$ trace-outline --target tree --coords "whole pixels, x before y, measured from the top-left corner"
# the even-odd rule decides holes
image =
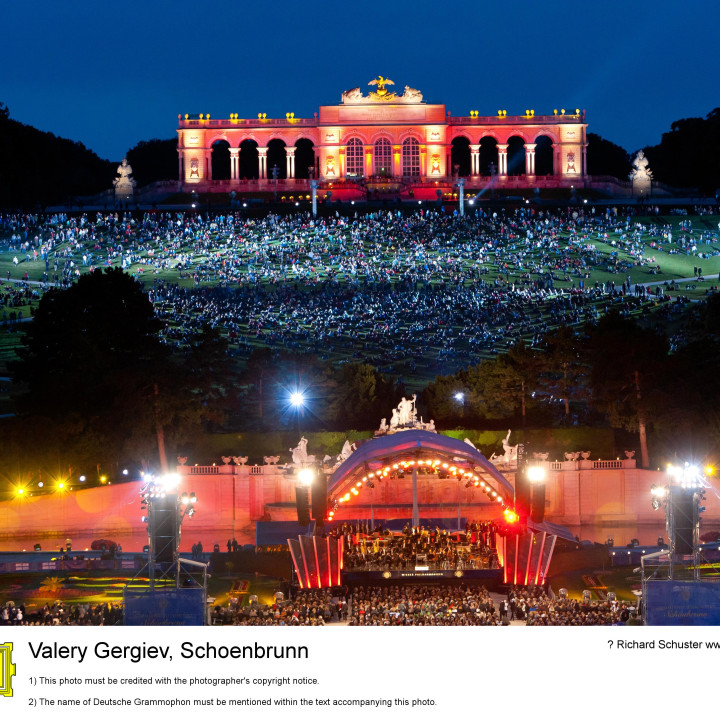
[[[0,135],[0,155],[2,167],[0,174],[0,202],[12,209],[64,201],[72,197],[95,194],[112,187],[112,183],[117,165],[100,158],[81,143],[59,137],[18,122],[10,118],[6,106],[1,106],[0,111],[0,121],[2,128]]]
[[[587,399],[587,380],[588,368],[583,359],[581,342],[572,328],[568,326],[562,326],[549,333],[544,338],[546,351],[542,358],[543,368],[543,374],[546,380],[546,394],[550,388],[553,394],[562,400],[565,420],[569,422],[571,402]]]
[[[44,294],[18,353],[21,359],[10,367],[16,380],[24,384],[25,391],[18,399],[18,408],[24,415],[43,420],[41,424],[56,429],[70,444],[68,452],[78,452],[89,459],[113,464],[121,454],[148,457],[154,449],[153,437],[157,441],[161,465],[165,466],[164,447],[166,442],[174,444],[196,431],[216,407],[220,392],[224,342],[206,328],[186,347],[174,352],[159,337],[161,325],[146,294],[136,281],[119,269],[107,269],[84,275],[67,290],[53,289]]]
[[[594,133],[588,133],[588,149],[587,153],[588,159],[588,170],[591,175],[608,175],[626,181],[631,168],[630,159],[627,151],[620,146],[605,139]]]
[[[501,356],[508,371],[508,380],[510,384],[514,383],[520,400],[520,410],[523,428],[525,427],[528,406],[535,394],[538,382],[541,365],[541,359],[536,352],[525,344],[524,340],[520,340],[512,345],[505,357]]]
[[[515,414],[521,406],[521,394],[519,390],[520,382],[512,367],[502,355],[492,359],[486,360],[477,365],[469,367],[461,376],[465,379],[469,392],[469,403],[472,411],[485,418],[492,419],[506,418]]]
[[[465,401],[469,394],[468,389],[460,373],[455,375],[437,376],[433,382],[429,383],[422,395],[423,402],[428,410],[430,417],[439,422],[459,422],[465,416]],[[458,393],[462,393],[462,400],[455,399]]]
[[[702,191],[710,193],[717,191],[717,180],[716,169],[720,161],[720,108],[715,108],[704,118],[697,117],[680,119],[672,123],[670,131],[663,134],[660,144],[643,149],[656,179],[671,185],[686,187],[699,187]]]
[[[146,141],[141,141],[127,152],[126,156],[129,164],[133,167],[133,175],[140,186],[146,185],[153,182],[164,180],[178,180],[178,166],[177,137],[167,140],[153,139]]]
[[[649,460],[647,438],[648,425],[655,410],[663,400],[659,391],[660,381],[667,357],[668,347],[665,337],[652,330],[639,326],[636,321],[621,316],[616,310],[598,320],[597,325],[589,329],[589,345],[591,364],[590,382],[594,405],[604,412],[613,426],[637,430],[641,449],[641,467],[649,467]]]
[[[345,363],[337,370],[335,399],[328,411],[338,428],[369,428],[376,427],[382,414],[388,412],[389,401],[392,396],[392,384],[372,366],[366,363]]]

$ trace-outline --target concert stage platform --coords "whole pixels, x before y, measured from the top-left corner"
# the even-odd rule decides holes
[[[502,583],[503,575],[503,568],[477,570],[473,569],[463,570],[420,570],[356,571],[341,572],[342,583],[350,586],[359,585],[413,584],[413,583],[453,585],[462,584],[481,584],[490,590],[494,590]]]

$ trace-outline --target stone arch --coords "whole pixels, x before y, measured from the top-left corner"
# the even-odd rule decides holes
[[[226,138],[222,137],[214,140],[211,145],[211,176],[213,180],[229,180],[231,177],[230,144]]]
[[[246,137],[239,145],[240,150],[239,155],[239,174],[240,178],[251,179],[257,179],[259,176],[259,154],[257,149],[259,144],[257,140],[251,137]]]
[[[498,154],[498,138],[493,134],[489,133],[481,137],[480,142],[480,171],[481,175],[488,176],[498,172],[499,165]]]
[[[207,147],[212,147],[216,142],[220,141],[224,141],[228,143],[232,148],[232,142],[231,144],[230,139],[225,132],[217,132],[210,136],[207,140]]]
[[[413,129],[409,129],[404,131],[399,135],[398,140],[401,145],[406,139],[411,138],[415,139],[421,146],[425,141],[423,135],[419,132]]]
[[[507,175],[524,175],[526,167],[526,156],[525,141],[522,136],[515,134],[508,138],[507,161]]]
[[[554,162],[553,139],[547,135],[541,134],[535,138],[536,147],[535,152],[535,175],[553,175]]]
[[[234,147],[240,148],[243,142],[249,140],[254,141],[257,145],[261,145],[260,144],[256,135],[252,132],[243,132],[237,134],[233,136],[234,143]]]
[[[316,164],[316,157],[314,141],[309,138],[301,137],[296,140],[294,145],[296,149],[295,156],[295,178],[309,179],[309,168],[315,168]]]
[[[560,142],[559,138],[555,132],[548,128],[541,128],[537,133],[532,142],[537,143],[539,137],[543,136],[547,136],[553,143],[558,143]]]
[[[278,137],[274,137],[268,141],[267,145],[268,149],[267,154],[267,179],[273,179],[273,167],[277,167],[277,179],[285,179],[287,176],[287,165],[285,147],[286,149],[286,142]]]
[[[471,166],[470,139],[463,135],[459,135],[452,139],[451,148],[451,166],[448,173],[450,175],[455,175],[457,166],[457,174],[462,177],[468,177],[471,173]]]
[[[354,129],[350,129],[341,138],[341,145],[347,145],[351,138],[356,138],[360,140],[364,145],[371,142],[366,135],[363,134]]]
[[[463,479],[470,475],[474,484],[475,476],[491,489],[488,495],[491,502],[496,502],[500,513],[504,504],[496,499],[511,504],[514,492],[512,486],[487,458],[475,448],[457,439],[422,430],[408,430],[368,441],[351,454],[333,473],[328,482],[328,496],[331,502],[338,501],[354,488],[358,491],[350,494],[359,497],[368,481],[379,482],[385,467],[392,467],[402,461],[413,461],[417,468],[435,468],[434,472],[453,474],[452,468],[458,471]],[[434,463],[440,459],[439,466]]]

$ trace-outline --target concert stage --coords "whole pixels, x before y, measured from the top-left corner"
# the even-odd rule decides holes
[[[414,584],[414,583],[451,585],[464,584],[481,584],[490,590],[496,589],[503,581],[503,568],[477,570],[473,569],[463,570],[419,570],[355,571],[343,571],[341,575],[343,583],[350,586],[357,585]]]

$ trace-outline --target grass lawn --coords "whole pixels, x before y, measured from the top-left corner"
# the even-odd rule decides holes
[[[129,582],[131,589],[138,590],[149,587],[147,579],[141,578],[133,579],[134,573],[116,573],[110,576],[102,571],[91,571],[80,574],[76,570],[54,573],[50,576],[46,573],[19,573],[0,576],[0,606],[11,600],[18,604],[23,603],[29,612],[34,612],[48,603],[82,604],[122,603],[124,589]],[[240,590],[234,592],[244,605],[251,595],[257,595],[260,603],[272,604],[274,592],[281,586],[279,579],[253,574],[213,574],[208,583],[208,596],[215,599],[214,604],[227,605],[234,587]]]
[[[552,576],[548,579],[548,583],[553,589],[556,595],[562,587],[568,590],[568,596],[574,599],[582,600],[584,590],[590,590],[592,600],[603,600],[609,592],[615,592],[618,600],[635,602],[637,597],[632,590],[640,591],[641,581],[640,575],[632,572],[634,568],[629,566],[624,566],[619,568],[612,568],[608,567],[591,570],[584,570],[569,572]]]

